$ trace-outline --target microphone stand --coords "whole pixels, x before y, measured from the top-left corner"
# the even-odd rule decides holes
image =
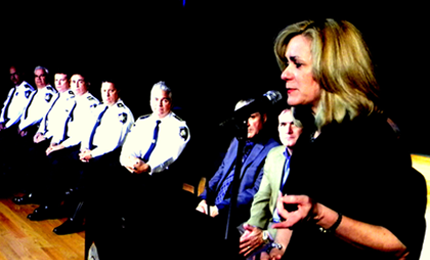
[[[238,119],[234,120],[234,124],[229,125],[234,133],[234,135],[238,141],[237,153],[235,163],[235,167],[233,179],[231,184],[231,197],[228,212],[225,232],[224,239],[225,243],[231,236],[235,230],[235,226],[233,225],[235,218],[237,207],[237,202],[238,192],[240,184],[240,177],[242,165],[243,152],[248,133],[248,128],[247,124],[248,122],[248,118],[241,120]],[[207,195],[208,209],[208,214],[210,217],[210,206],[214,204],[215,199],[212,194],[208,193]],[[206,190],[209,190],[209,181],[206,181]],[[233,248],[238,248],[239,244],[237,240],[237,247]]]
[[[237,154],[235,162],[235,170],[233,180],[231,184],[231,191],[232,191],[229,209],[227,218],[225,234],[225,242],[229,239],[235,230],[235,226],[234,226],[237,207],[238,192],[240,185],[240,177],[242,166],[243,151],[247,137],[247,128],[248,130],[247,124],[248,118],[242,120],[237,120],[234,125],[235,133],[235,137],[237,138],[238,142]]]

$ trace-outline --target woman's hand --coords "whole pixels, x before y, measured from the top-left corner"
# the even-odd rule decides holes
[[[318,215],[318,205],[309,197],[305,195],[288,195],[282,196],[281,193],[278,199],[277,206],[278,214],[286,220],[273,225],[274,228],[287,228],[292,229],[294,225],[298,223],[303,221],[307,221],[313,218]],[[290,211],[286,210],[291,207],[295,209],[293,212],[290,208]]]
[[[334,210],[329,208],[322,204],[314,201],[309,197],[304,195],[287,195],[278,197],[277,207],[279,215],[286,219],[283,222],[274,224],[273,227],[279,229],[277,239],[280,231],[292,230],[296,224],[300,222],[310,222],[326,230],[333,229],[333,234],[346,242],[351,244],[359,248],[378,251],[393,255],[397,259],[404,259],[409,253],[408,249],[391,231],[384,227],[373,225],[352,219],[346,216],[340,217],[340,214]],[[284,208],[294,204],[297,206],[297,210],[289,212]],[[288,243],[284,243],[286,246]]]

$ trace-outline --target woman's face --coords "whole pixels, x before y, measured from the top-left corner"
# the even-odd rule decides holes
[[[287,103],[292,106],[303,105],[311,105],[314,113],[315,113],[321,96],[321,89],[318,83],[314,79],[312,73],[311,41],[307,38],[299,34],[291,39],[287,46],[285,56],[287,60],[287,66],[281,74],[281,78],[286,81],[286,87],[288,96]]]

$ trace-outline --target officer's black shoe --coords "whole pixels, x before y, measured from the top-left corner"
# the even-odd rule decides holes
[[[83,221],[74,220],[73,218],[68,218],[64,223],[57,227],[53,229],[53,232],[57,234],[58,235],[62,235],[76,233],[85,230],[85,225],[84,227]]]
[[[60,218],[64,217],[63,210],[58,206],[54,206],[42,205],[34,210],[33,213],[29,214],[27,218],[33,221],[37,221],[49,219],[53,219]]]
[[[13,200],[14,203],[17,204],[21,205],[26,204],[36,204],[38,203],[37,196],[34,195],[34,193],[30,193],[26,194],[21,197],[14,197]]]

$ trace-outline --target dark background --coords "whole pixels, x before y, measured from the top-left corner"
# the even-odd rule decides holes
[[[311,1],[223,1],[187,0],[169,0],[135,3],[116,1],[111,5],[74,2],[70,4],[59,3],[51,4],[34,2],[30,5],[18,2],[1,5],[1,81],[3,94],[9,89],[8,70],[9,63],[18,62],[27,65],[30,76],[35,66],[43,65],[55,72],[56,67],[65,64],[77,70],[87,70],[93,77],[92,94],[99,95],[99,84],[96,80],[103,74],[116,75],[125,89],[121,96],[137,117],[150,112],[149,103],[149,90],[158,80],[163,80],[172,88],[175,105],[183,109],[177,113],[189,122],[193,138],[202,141],[199,145],[209,146],[216,142],[220,132],[217,125],[227,117],[238,99],[246,96],[257,97],[269,90],[278,90],[284,93],[285,84],[280,79],[280,72],[272,51],[274,39],[279,31],[289,24],[310,18],[340,18],[348,20],[358,27],[368,44],[376,65],[377,76],[385,96],[386,110],[399,125],[410,142],[411,151],[415,153],[430,154],[430,139],[427,134],[428,95],[429,91],[426,78],[429,59],[427,33],[426,5],[408,2],[401,5],[358,2],[344,2],[340,4],[327,2],[315,4]],[[34,83],[31,76],[29,82]]]

